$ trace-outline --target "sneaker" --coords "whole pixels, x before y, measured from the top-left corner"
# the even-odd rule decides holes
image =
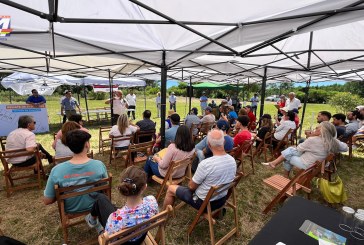
[[[101,222],[97,222],[96,226],[94,227],[96,230],[99,236],[100,235],[104,232],[104,227],[99,223]]]
[[[265,166],[269,166],[270,165],[269,162],[261,162],[261,164]]]
[[[94,228],[95,227],[99,224],[98,220],[93,218],[91,214],[89,212],[89,214],[85,216],[85,220],[87,224],[90,228]]]

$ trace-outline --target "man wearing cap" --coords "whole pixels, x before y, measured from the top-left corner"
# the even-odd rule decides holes
[[[28,97],[27,101],[26,99],[26,104],[31,104],[36,107],[38,107],[38,106],[46,103],[46,99],[43,96],[39,95],[37,90],[36,89],[32,89],[32,91],[31,89],[32,95]]]
[[[253,97],[250,99],[252,111],[254,114],[255,116],[256,114],[256,112],[259,100],[258,95],[256,92]]]
[[[64,113],[68,119],[71,115],[73,115],[77,114],[76,111],[76,107],[77,107],[80,114],[81,114],[81,110],[78,102],[72,95],[71,91],[67,91],[64,98],[61,103],[61,114],[63,117]]]
[[[170,110],[171,110],[173,109],[175,113],[176,111],[176,97],[174,92],[171,92],[170,97],[169,95]]]
[[[200,102],[201,112],[204,116],[205,114],[205,110],[207,106],[208,99],[205,94],[207,93],[203,92],[201,97],[200,98]]]
[[[197,108],[192,108],[190,114],[186,116],[185,121],[184,121],[186,126],[190,129],[193,126],[191,125],[196,125],[196,126],[193,130],[193,135],[197,135],[198,131],[198,129],[197,127],[200,123],[200,118],[197,116],[198,112]]]
[[[290,92],[288,96],[289,97],[286,101],[286,105],[285,105],[288,109],[290,112],[291,110],[294,111],[296,113],[298,113],[298,110],[302,107],[301,104],[300,100],[296,98],[295,99],[295,94],[294,92]]]
[[[256,118],[252,110],[252,106],[248,105],[245,108],[248,114],[248,116],[250,120],[249,126],[249,130],[255,130],[256,126]]]
[[[206,106],[205,112],[205,116],[199,121],[202,123],[211,123],[215,122],[215,116],[216,115],[212,114],[212,109],[209,105],[207,108]]]
[[[212,153],[207,143],[207,137],[206,137],[196,145],[195,148],[197,155],[198,159],[198,163],[194,165],[192,167],[194,171],[196,170],[199,162],[207,158],[212,157]],[[218,120],[216,124],[217,128],[223,131],[224,135],[224,147],[225,151],[229,151],[233,149],[234,145],[234,142],[232,137],[228,135],[227,136],[227,131],[229,128],[229,123],[224,120]]]

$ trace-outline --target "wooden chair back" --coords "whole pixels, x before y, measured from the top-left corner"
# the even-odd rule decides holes
[[[283,147],[288,145],[290,137],[289,139],[289,137],[291,134],[293,130],[291,129],[289,129],[286,133],[284,137],[280,140],[275,140],[277,139],[272,138],[272,141],[276,141],[278,142],[276,146],[273,150],[272,157],[272,159],[277,158],[280,154]]]
[[[152,155],[152,149],[155,143],[155,141],[154,140],[150,141],[142,143],[133,143],[129,144],[127,156],[126,154],[126,167],[143,162],[144,162],[147,160],[148,156]],[[140,156],[136,155],[139,153],[144,153],[144,156]]]
[[[191,157],[176,161],[172,161],[169,166],[166,174],[164,178],[160,178],[154,175],[152,177],[153,180],[161,185],[156,198],[158,202],[164,191],[169,185],[174,184],[180,184],[185,180],[191,180],[192,178],[192,172],[191,168],[192,164],[193,161],[196,156],[195,152]],[[182,177],[178,178],[173,178],[173,174],[180,170],[185,170],[185,174]]]
[[[56,166],[58,164],[69,160],[72,159],[73,156],[67,156],[63,157],[54,157],[54,159],[53,159]],[[92,152],[87,153],[87,156],[92,159],[94,159],[94,157],[93,150],[90,151]]]
[[[65,200],[69,198],[78,197],[89,194],[95,192],[103,192],[111,201],[111,194],[112,176],[110,173],[108,177],[95,182],[86,183],[84,184],[66,187],[60,187],[57,185],[55,185],[56,199],[60,216],[61,222],[61,226],[63,231],[63,235],[64,243],[68,243],[68,227],[74,226],[84,222],[84,219],[80,219],[80,217],[83,217],[91,211],[89,210],[83,212],[75,213],[67,213],[65,207]]]
[[[240,154],[238,157],[239,161],[240,160],[237,165],[237,168],[238,170],[241,165],[241,169],[246,175],[246,173],[244,170],[244,161],[245,159],[249,159],[251,164],[251,173],[255,174],[254,166],[253,147],[254,142],[255,140],[253,138],[252,140],[248,140],[243,142],[238,151]],[[248,175],[250,172],[247,174]]]
[[[6,136],[2,136],[1,138],[0,136],[0,143],[2,151],[5,151],[6,141],[7,136],[6,138]]]
[[[169,217],[172,214],[173,210],[172,206],[168,205],[166,209],[148,220],[141,223],[135,226],[129,228],[123,229],[111,235],[104,233],[99,236],[98,239],[100,245],[112,245],[123,244],[129,241],[134,238],[138,237],[146,233],[148,234],[145,239],[143,244],[159,244],[165,245],[165,227]],[[149,231],[155,228],[159,228],[158,229],[156,237],[153,237]]]
[[[273,133],[271,132],[267,132],[263,140],[259,145],[254,153],[254,157],[255,156],[259,157],[263,152],[265,161],[266,163],[268,160],[267,153],[268,149],[270,150],[271,154],[273,154],[272,139]]]
[[[4,173],[3,173],[5,181],[6,187],[6,193],[9,198],[11,193],[17,190],[38,186],[40,190],[42,187],[42,178],[45,179],[45,175],[40,155],[38,148],[32,151],[28,151],[25,149],[20,149],[4,151],[0,151],[0,158],[4,169]],[[33,165],[24,167],[16,166],[16,164],[12,164],[8,161],[12,158],[23,157],[32,157],[35,156],[35,162]],[[15,186],[14,184],[14,180],[27,179],[31,178],[35,176],[37,177],[37,182],[32,182],[19,185]],[[31,172],[31,174],[23,175],[19,174],[13,175],[16,173],[24,172],[26,171]],[[36,170],[36,173],[33,171]]]
[[[264,214],[267,214],[273,207],[279,203],[283,202],[288,196],[296,195],[296,192],[301,189],[309,196],[311,192],[311,182],[314,177],[321,173],[324,174],[324,168],[325,162],[330,161],[335,157],[331,154],[323,161],[317,161],[309,168],[305,170],[302,169],[298,171],[292,179],[286,178],[280,175],[275,175],[269,178],[263,180],[264,183],[280,191],[267,206],[263,211]]]
[[[104,149],[110,147],[111,143],[111,140],[109,136],[109,133],[112,127],[110,126],[102,126],[104,127],[99,127],[99,153],[103,152],[102,153],[103,156],[104,154]]]
[[[244,175],[242,172],[239,172],[231,183],[224,184],[217,186],[212,186],[207,194],[204,201],[201,206],[194,220],[190,226],[188,230],[188,235],[190,236],[192,232],[198,223],[203,219],[207,219],[209,225],[210,237],[212,245],[217,244],[221,244],[235,234],[237,236],[239,235],[238,228],[239,228],[238,221],[239,220],[238,215],[238,205],[236,195],[236,188],[240,181]],[[216,242],[215,239],[214,229],[213,226],[216,221],[212,218],[217,214],[222,211],[223,208],[232,208],[234,215],[234,225],[233,229],[229,231],[226,235]],[[211,210],[210,200],[214,197],[221,193],[226,192],[227,190],[226,202],[223,206],[215,210]],[[207,210],[207,215],[203,216],[206,212]]]
[[[119,142],[124,141],[129,141],[131,145],[132,143],[133,135],[129,135],[125,136],[111,136],[111,142],[109,160],[109,164],[112,165],[112,161],[119,158],[126,160],[126,157],[123,157],[128,154],[128,149],[124,150],[117,150],[116,148],[117,146],[115,145]],[[116,163],[115,165],[115,170],[116,168]],[[121,153],[121,155],[118,154]]]
[[[140,143],[152,141],[155,139],[156,130],[154,129],[155,130],[143,131],[137,131],[135,134],[134,139],[134,143]],[[142,141],[140,140],[141,138],[142,140]]]

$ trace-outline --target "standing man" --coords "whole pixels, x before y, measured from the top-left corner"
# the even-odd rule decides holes
[[[127,114],[129,118],[130,116],[130,110],[132,113],[132,120],[135,120],[136,101],[136,95],[134,94],[132,89],[129,89],[129,93],[126,97],[126,99],[128,106],[128,112]]]
[[[31,104],[36,107],[38,107],[38,106],[46,103],[46,99],[43,96],[39,95],[37,90],[36,89],[32,89],[32,91],[31,89],[32,95],[28,97],[27,101],[26,99],[26,104]]]
[[[298,113],[298,110],[302,107],[301,104],[300,100],[296,98],[295,99],[295,94],[294,92],[290,92],[288,96],[289,97],[286,101],[285,107],[287,107],[289,111],[294,111],[292,112]]]
[[[207,93],[203,92],[201,97],[200,98],[200,105],[202,114],[205,115],[205,110],[207,106],[208,99],[205,94]]]
[[[171,92],[170,97],[169,95],[170,110],[171,110],[173,109],[175,113],[176,111],[176,97],[174,92]]]
[[[256,116],[256,113],[259,100],[258,95],[256,92],[253,97],[250,99],[251,105],[252,110],[255,116]]]
[[[72,95],[71,91],[66,91],[65,98],[62,100],[61,105],[61,116],[66,115],[67,119],[72,115],[78,114],[76,112],[76,107],[77,107],[80,114],[81,114],[81,109],[78,102]]]
[[[67,94],[68,90],[65,90],[63,93],[63,95],[60,99],[60,104],[62,109],[62,103],[63,99],[67,98],[66,97],[65,95]],[[67,121],[67,117],[64,113],[63,116],[62,124],[63,124]],[[61,114],[62,116],[62,111]]]
[[[157,110],[157,116],[158,114],[157,118],[160,118],[161,102],[161,98],[160,94],[161,95],[159,91],[157,94],[156,100]]]

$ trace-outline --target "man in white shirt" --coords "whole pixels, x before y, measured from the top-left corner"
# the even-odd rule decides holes
[[[157,116],[158,114],[157,118],[160,118],[161,101],[161,99],[160,92],[157,93],[156,101],[157,111]]]
[[[256,117],[256,115],[257,108],[259,101],[258,95],[256,92],[253,97],[250,99],[252,112],[253,112]]]
[[[236,172],[236,164],[234,158],[225,152],[224,147],[224,132],[218,129],[212,129],[207,136],[208,145],[214,155],[200,162],[194,175],[187,187],[176,185],[169,185],[164,202],[163,207],[164,209],[168,205],[173,205],[176,196],[196,209],[200,208],[210,188],[214,186],[231,183],[234,179]],[[210,202],[212,211],[221,207],[225,204],[227,194],[227,190],[225,190],[211,198]]]
[[[176,97],[174,92],[173,91],[169,97],[170,109],[171,110],[173,109],[176,113]]]
[[[18,128],[9,133],[7,137],[6,147],[6,151],[11,150],[22,149],[26,149],[26,151],[33,152],[38,145],[39,150],[44,154],[50,164],[53,162],[53,157],[43,148],[41,144],[37,144],[36,141],[35,134],[31,131],[35,130],[36,122],[32,116],[27,115],[19,116],[18,124]],[[24,156],[22,157],[18,157],[10,158],[8,161],[12,164],[20,167],[24,167],[33,165],[36,161],[36,156]]]
[[[201,97],[200,98],[200,102],[201,112],[204,116],[205,114],[205,110],[207,106],[208,98],[207,99],[206,94],[207,93],[203,92]]]
[[[290,92],[288,96],[289,96],[289,100],[288,98],[286,101],[285,107],[287,107],[289,111],[294,111],[292,112],[298,113],[298,110],[302,107],[301,103],[299,99],[295,98],[295,94],[294,92]]]
[[[136,101],[136,95],[134,94],[132,89],[129,89],[129,94],[125,97],[127,98],[125,98],[128,104],[128,117],[130,117],[130,110],[132,113],[132,119],[135,120]]]

